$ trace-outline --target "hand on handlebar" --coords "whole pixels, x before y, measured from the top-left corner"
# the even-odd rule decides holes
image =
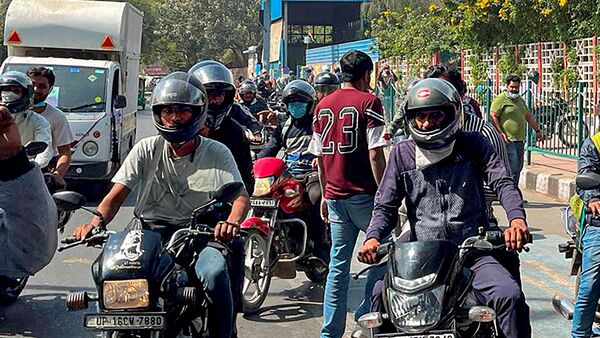
[[[75,228],[75,229],[73,233],[73,238],[78,241],[89,238],[93,233],[94,226],[90,224],[85,224]]]
[[[12,117],[9,110],[5,106],[0,106],[0,159],[8,158],[16,154],[22,147],[20,135],[13,118]]]
[[[525,220],[521,219],[513,219],[510,223],[509,227],[504,233],[505,244],[508,251],[516,251],[521,252],[525,244],[531,242],[531,235],[527,227]]]
[[[596,216],[600,215],[600,199],[592,199],[588,202],[588,206],[594,216]]]
[[[380,244],[379,240],[375,239],[376,238],[371,238],[365,242],[358,252],[358,260],[363,263],[369,264],[373,264],[377,263],[378,259],[377,254],[377,250],[381,244]]]
[[[221,221],[216,226],[214,230],[214,235],[216,240],[221,242],[226,243],[230,241],[235,237],[239,230],[239,225],[231,222]]]

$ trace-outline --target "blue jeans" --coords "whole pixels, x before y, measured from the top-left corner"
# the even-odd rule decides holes
[[[581,272],[579,289],[574,311],[572,331],[571,333],[573,338],[587,338],[591,336],[596,307],[600,298],[600,227],[592,226],[587,226],[584,230],[582,241],[583,250]]]
[[[510,165],[510,172],[511,176],[517,185],[519,184],[519,180],[520,174],[523,168],[524,162],[524,141],[510,141],[506,146],[508,156],[508,160]]]
[[[231,287],[231,281],[229,275],[226,259],[220,251],[212,247],[207,247],[200,252],[195,268],[197,275],[205,289],[210,300],[208,329],[211,337],[227,338],[231,338],[234,320],[234,304]]]
[[[345,331],[348,292],[350,275],[350,267],[353,253],[359,232],[366,230],[370,222],[373,208],[373,197],[368,195],[356,195],[346,199],[327,200],[332,241],[330,255],[329,272],[326,283],[323,308],[323,323],[321,331],[321,338],[333,337],[338,338],[342,337]],[[363,301],[355,313],[355,321],[364,314],[370,311],[370,300],[373,288],[376,281],[383,278],[386,270],[386,266],[370,270],[368,274]]]

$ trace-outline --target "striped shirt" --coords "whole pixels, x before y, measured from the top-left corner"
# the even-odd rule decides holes
[[[463,130],[469,132],[478,132],[488,139],[504,164],[509,173],[510,167],[508,160],[508,156],[505,143],[496,129],[492,124],[474,115],[468,114],[464,114],[464,123]],[[497,194],[485,183],[484,190],[484,195],[487,202],[497,201]]]

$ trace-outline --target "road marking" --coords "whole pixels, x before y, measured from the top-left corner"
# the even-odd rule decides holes
[[[87,258],[77,257],[72,257],[74,258],[69,258],[65,260],[63,260],[63,263],[68,264],[88,264],[88,265],[92,263],[92,260]]]

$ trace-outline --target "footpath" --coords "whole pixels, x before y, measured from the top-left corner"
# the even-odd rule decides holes
[[[531,152],[531,165],[525,165],[520,177],[519,184],[521,188],[537,192],[559,200],[567,203],[575,191],[575,179],[577,172],[577,160],[568,159],[539,153]]]

